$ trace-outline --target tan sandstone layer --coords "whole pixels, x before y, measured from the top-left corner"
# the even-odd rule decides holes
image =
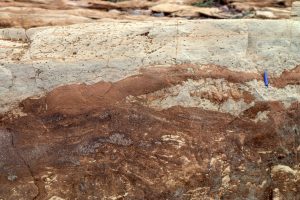
[[[291,10],[292,0],[211,0],[108,0],[104,1],[100,0],[13,0],[0,0],[0,27],[17,27],[28,28],[44,26],[65,25],[93,22],[105,19],[120,19],[143,20],[153,20],[172,17],[186,18],[190,19],[209,18],[227,19],[228,18],[252,18],[275,19],[283,19],[290,18]]]

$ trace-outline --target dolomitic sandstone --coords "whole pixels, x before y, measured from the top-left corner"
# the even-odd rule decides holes
[[[299,199],[300,187],[299,153],[300,149],[300,22],[295,20],[211,20],[193,21],[183,20],[129,21],[107,20],[97,23],[28,29],[14,28],[0,30],[0,151],[0,199],[193,199]],[[265,88],[263,80],[263,71],[268,70],[270,86]]]

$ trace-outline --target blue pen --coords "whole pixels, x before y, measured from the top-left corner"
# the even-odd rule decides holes
[[[269,84],[268,79],[268,74],[266,69],[264,72],[264,82],[266,87],[268,87]]]

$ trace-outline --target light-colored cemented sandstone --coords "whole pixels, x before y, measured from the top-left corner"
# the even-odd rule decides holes
[[[16,105],[19,101],[28,97],[42,94],[60,85],[75,83],[94,83],[100,81],[116,81],[138,73],[141,68],[150,68],[155,65],[169,66],[178,64],[189,63],[199,65],[210,64],[219,65],[234,71],[251,72],[262,74],[264,70],[268,70],[270,76],[279,77],[283,71],[292,69],[300,63],[300,22],[292,20],[205,20],[198,21],[178,20],[146,21],[142,22],[126,21],[113,21],[88,24],[82,24],[59,27],[45,27],[26,30],[20,28],[0,29],[0,43],[1,47],[0,54],[0,93],[1,112],[7,111]],[[274,100],[280,100],[289,104],[293,100],[299,101],[299,86],[289,86],[279,89],[271,87],[266,90],[261,80],[246,83],[247,88],[257,99]],[[243,105],[242,101],[236,104]]]

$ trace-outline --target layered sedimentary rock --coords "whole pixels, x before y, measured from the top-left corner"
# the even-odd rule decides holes
[[[228,3],[230,3],[234,5],[235,6],[248,6],[253,8],[254,7],[268,7],[273,6],[277,7],[281,6],[291,6],[293,1],[298,1],[296,0],[263,0],[265,1],[257,0],[224,0]]]
[[[0,0],[0,28],[15,27],[20,27],[28,29],[32,27],[66,25],[93,22],[108,18],[112,19],[149,20],[153,20],[171,17],[176,17],[192,19],[207,18],[255,18],[278,19],[283,19],[290,18],[291,12],[291,0],[232,0],[228,1],[212,0],[155,0],[157,1],[148,0],[75,0]]]
[[[115,21],[67,26],[30,29],[1,29],[0,34],[0,109],[0,152],[0,198],[5,199],[219,199],[299,199],[300,186],[299,154],[300,150],[300,22],[289,20],[270,21],[250,20],[192,21],[180,20],[150,22]],[[263,80],[264,70],[269,74],[269,87],[265,86]]]

